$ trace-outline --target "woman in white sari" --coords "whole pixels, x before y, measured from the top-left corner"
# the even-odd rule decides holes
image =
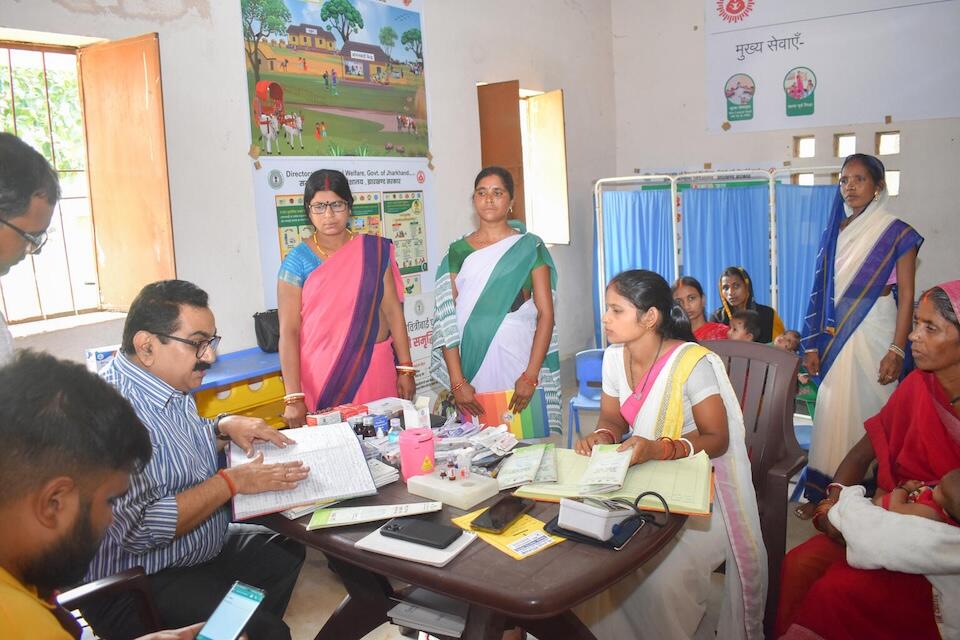
[[[822,378],[818,391],[805,491],[808,503],[797,508],[796,515],[804,519],[812,517],[817,503],[826,497],[826,488],[844,457],[864,435],[864,422],[879,412],[893,392],[902,373],[912,319],[917,255],[923,239],[913,228],[884,209],[888,201],[883,164],[874,156],[855,154],[846,158],[841,171],[840,186],[828,226],[822,237],[816,275],[807,314],[803,339],[804,365],[809,372]]]
[[[631,270],[617,275],[607,287],[604,329],[611,345],[604,354],[600,419],[596,431],[577,442],[577,452],[588,456],[594,444],[622,443],[621,450],[633,447],[632,465],[655,459],[678,459],[702,450],[711,457],[715,471],[714,479],[715,511],[707,518],[692,517],[673,541],[634,573],[574,610],[598,638],[690,638],[704,616],[713,570],[726,561],[725,592],[717,633],[723,639],[762,638],[767,568],[740,407],[720,358],[696,343],[685,313],[673,300],[670,287],[661,276],[646,270]]]
[[[540,237],[524,232],[522,224],[508,219],[513,207],[514,186],[512,175],[502,167],[483,168],[475,180],[473,203],[479,222],[478,229],[451,245],[438,270],[433,345],[432,372],[435,378],[451,391],[458,407],[474,416],[484,413],[474,397],[477,392],[514,391],[508,410],[515,413],[523,410],[529,403],[538,386],[543,388],[550,428],[559,433],[561,423],[558,342],[554,318],[556,271],[551,257]]]

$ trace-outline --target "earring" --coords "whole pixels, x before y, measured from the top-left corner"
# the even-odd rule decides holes
[[[509,206],[508,213],[513,213],[513,207],[511,206],[510,208]]]
[[[878,201],[879,199],[879,191],[876,191],[873,199],[874,201]]]

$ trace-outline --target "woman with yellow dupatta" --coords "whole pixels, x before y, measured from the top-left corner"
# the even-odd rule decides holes
[[[346,403],[361,403],[395,395],[411,400],[415,392],[414,373],[402,305],[403,286],[391,241],[373,235],[354,235],[348,228],[353,199],[347,178],[340,171],[320,170],[310,175],[305,185],[304,208],[316,233],[293,249],[283,260],[278,276],[279,352],[286,394],[284,418],[290,428],[304,425],[305,414]]]
[[[601,411],[597,429],[576,444],[577,453],[589,455],[594,444],[622,443],[619,450],[633,449],[631,464],[687,457],[703,449],[713,462],[715,507],[709,517],[691,517],[677,537],[637,571],[574,610],[598,638],[688,638],[694,635],[705,613],[712,572],[726,561],[725,592],[716,636],[724,639],[762,638],[767,566],[739,404],[720,358],[695,342],[687,317],[680,306],[674,302],[669,284],[659,275],[646,270],[630,270],[617,275],[607,287],[603,324],[610,345],[603,356]]]

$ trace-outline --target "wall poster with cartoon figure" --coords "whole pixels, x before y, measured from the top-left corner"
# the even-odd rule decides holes
[[[252,136],[262,155],[424,157],[428,151],[428,138],[422,31],[418,0],[241,0],[242,20]]]

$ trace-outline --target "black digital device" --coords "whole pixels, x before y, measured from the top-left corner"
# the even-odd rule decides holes
[[[386,523],[380,530],[381,535],[431,547],[441,549],[445,549],[460,537],[463,531],[457,527],[406,517],[408,518],[395,518]]]
[[[512,495],[503,497],[471,522],[471,528],[482,531],[494,533],[502,533],[522,515],[532,509],[535,504],[534,500],[522,499]]]

